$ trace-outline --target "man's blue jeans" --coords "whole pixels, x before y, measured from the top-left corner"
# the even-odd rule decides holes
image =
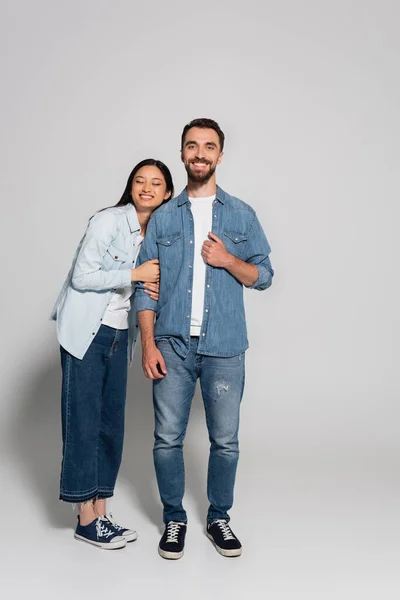
[[[155,380],[153,387],[153,396],[155,415],[155,433],[154,460],[159,490],[164,509],[164,523],[171,520],[187,522],[187,516],[182,504],[185,482],[183,452],[183,444],[197,380],[199,377],[203,399],[210,442],[207,491],[210,504],[207,517],[208,522],[218,519],[229,519],[228,512],[232,506],[236,472],[239,454],[238,439],[240,404],[243,392],[245,372],[245,353],[229,358],[212,357],[197,354],[198,337],[191,337],[189,355],[184,360],[176,353],[168,340],[158,340],[157,345],[165,360],[168,373],[163,379]]]
[[[60,499],[74,503],[81,503],[97,497],[107,498],[112,496],[122,456],[127,376],[127,353],[128,331],[114,329],[102,324],[99,330],[82,360],[76,358],[61,347],[62,378],[62,418],[63,452],[60,491]]]

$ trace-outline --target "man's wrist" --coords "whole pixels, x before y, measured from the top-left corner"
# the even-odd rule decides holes
[[[146,339],[142,339],[142,347],[145,348],[151,347],[155,346],[155,340],[153,336],[149,337],[144,338]]]
[[[233,268],[235,264],[237,259],[236,258],[233,254],[228,253],[227,256],[224,266],[225,269],[229,270]]]

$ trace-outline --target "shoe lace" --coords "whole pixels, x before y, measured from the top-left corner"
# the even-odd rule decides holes
[[[110,522],[115,530],[120,531],[124,528],[123,527],[117,524],[114,519],[111,513],[108,513],[105,518],[106,518],[108,522]]]
[[[227,521],[225,520],[219,519],[221,520],[217,520],[213,523],[217,524],[221,531],[223,536],[224,541],[230,540],[234,540],[235,538],[232,531],[229,526]]]
[[[114,531],[108,528],[104,523],[105,523],[105,519],[100,518],[99,516],[96,523],[96,529],[98,538],[105,537],[107,538],[114,534]]]
[[[174,522],[172,521],[167,524],[167,536],[166,543],[178,543],[178,537],[180,530],[180,528],[185,524],[178,522]]]

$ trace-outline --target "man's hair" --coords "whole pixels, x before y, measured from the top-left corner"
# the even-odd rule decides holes
[[[181,138],[181,150],[183,150],[184,143],[186,135],[189,129],[195,127],[205,129],[212,129],[218,134],[220,146],[220,150],[222,153],[224,146],[225,136],[218,123],[211,119],[205,118],[201,118],[193,120],[184,127]]]

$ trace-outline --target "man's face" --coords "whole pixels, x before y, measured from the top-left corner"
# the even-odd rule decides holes
[[[217,132],[212,129],[208,129],[193,127],[187,131],[181,153],[181,157],[188,175],[189,180],[195,183],[205,183],[211,178],[215,171],[217,165],[221,162],[223,154],[220,149],[219,138]]]

